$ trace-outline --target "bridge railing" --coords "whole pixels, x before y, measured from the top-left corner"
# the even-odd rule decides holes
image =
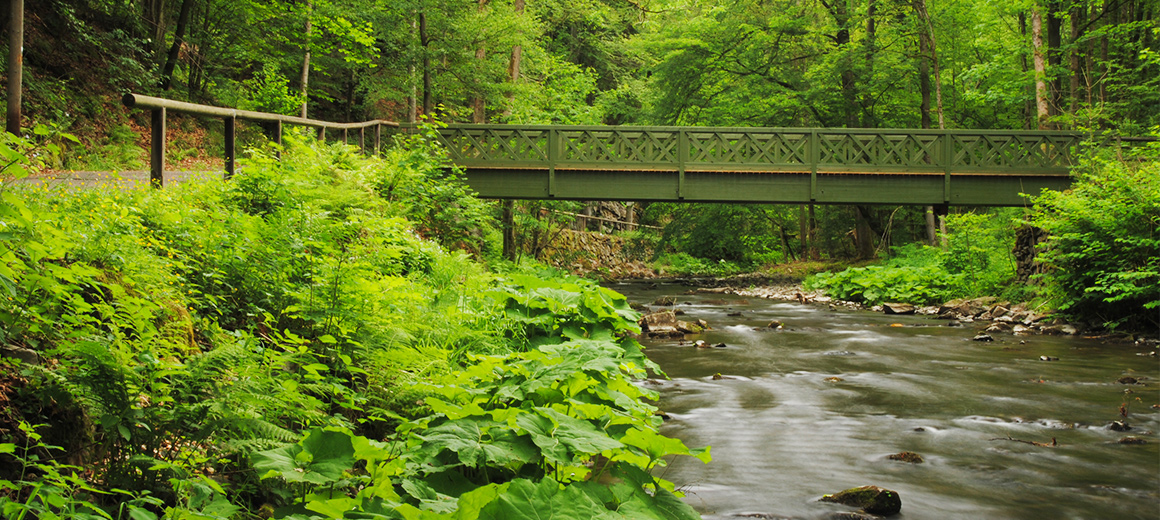
[[[614,170],[808,172],[816,173],[1011,174],[1067,175],[1084,135],[1076,132],[1044,131],[753,128],[590,126],[525,126],[451,124],[439,132],[455,164],[475,168],[512,168]]]
[[[166,132],[167,112],[172,111],[208,117],[222,118],[224,125],[225,178],[229,178],[235,171],[236,145],[235,140],[237,119],[255,121],[263,124],[272,141],[281,145],[283,125],[288,124],[316,128],[318,139],[325,139],[326,129],[342,130],[344,143],[348,141],[349,130],[359,130],[359,148],[366,150],[366,130],[371,127],[374,131],[374,151],[376,155],[380,147],[383,127],[398,127],[399,123],[383,120],[376,120],[354,123],[338,123],[270,113],[232,109],[177,101],[130,93],[123,95],[122,102],[126,107],[151,110],[151,131],[150,183],[158,188],[162,185],[165,166]]]

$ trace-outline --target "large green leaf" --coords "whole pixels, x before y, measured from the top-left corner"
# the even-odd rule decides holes
[[[612,520],[618,517],[578,489],[571,486],[563,486],[551,479],[545,479],[537,483],[526,479],[519,479],[509,483],[507,490],[480,510],[478,518],[482,520],[590,520],[601,519]]]
[[[252,457],[254,467],[262,474],[262,479],[279,476],[290,482],[307,482],[320,485],[331,483],[343,478],[343,472],[351,468],[355,462],[353,446],[349,432],[324,429],[315,429],[308,432],[307,437],[298,443],[280,448],[254,453]]]

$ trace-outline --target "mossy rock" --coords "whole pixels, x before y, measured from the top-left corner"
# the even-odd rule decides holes
[[[860,508],[867,513],[886,516],[897,514],[901,508],[901,501],[897,492],[874,486],[862,486],[845,490],[835,494],[823,496],[820,501],[837,503]]]

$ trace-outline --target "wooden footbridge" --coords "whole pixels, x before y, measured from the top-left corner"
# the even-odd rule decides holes
[[[484,198],[776,203],[965,205],[977,206],[1019,206],[1029,203],[1024,194],[1038,194],[1043,188],[1061,190],[1070,186],[1070,168],[1083,137],[1079,133],[1038,131],[790,128],[449,125],[438,132],[454,163],[465,172],[468,184]]]
[[[449,152],[453,166],[462,169],[471,188],[483,198],[706,202],[1016,206],[1028,204],[1025,194],[1037,194],[1043,189],[1062,190],[1070,185],[1070,171],[1085,135],[1073,132],[1037,131],[797,128],[749,128],[451,124],[438,129],[438,138]],[[321,140],[327,129],[341,131],[345,142],[350,130],[357,130],[359,144],[365,151],[367,130],[374,131],[374,148],[377,152],[384,127],[393,132],[412,130],[392,122],[336,123],[192,104],[127,93],[124,105],[153,111],[152,180],[159,186],[164,168],[165,110],[181,111],[225,120],[226,176],[233,173],[235,119],[250,119],[266,125],[279,142],[283,123],[315,127]]]

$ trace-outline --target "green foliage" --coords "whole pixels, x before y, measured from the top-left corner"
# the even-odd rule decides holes
[[[1012,222],[1023,210],[1001,209],[985,213],[964,212],[947,216],[946,249],[914,244],[893,248],[891,256],[879,265],[848,268],[841,272],[819,273],[806,279],[805,286],[811,289],[823,289],[832,297],[874,305],[886,302],[905,302],[917,304],[937,304],[951,299],[1001,294],[1011,289],[1008,283],[1015,275],[1014,263],[1010,252],[1013,242]]]
[[[515,497],[536,496],[535,507],[581,503],[596,509],[613,503],[692,514],[645,471],[665,455],[692,452],[657,435],[648,394],[631,383],[649,365],[636,342],[622,337],[638,319],[622,296],[582,279],[558,279],[550,272],[489,274],[464,253],[450,253],[415,232],[448,233],[448,243],[463,243],[476,235],[471,223],[487,224],[485,208],[451,177],[441,177],[426,161],[440,154],[433,146],[387,152],[387,160],[361,158],[346,146],[328,146],[290,134],[280,162],[264,151],[252,151],[233,181],[192,181],[161,190],[62,190],[27,183],[4,186],[0,310],[4,343],[35,350],[52,362],[18,369],[30,396],[5,416],[46,425],[45,433],[68,439],[67,450],[89,471],[81,477],[55,459],[38,459],[37,479],[21,477],[12,483],[39,495],[0,494],[0,507],[13,515],[118,517],[229,518],[250,503],[283,503],[279,516],[318,514],[340,518],[362,492],[379,493],[357,507],[401,517],[462,503],[456,515],[520,515],[529,511]],[[628,484],[600,492],[577,476],[601,459]],[[29,156],[4,146],[13,173],[30,167]],[[354,433],[394,439],[384,452]],[[414,207],[444,202],[448,205],[435,215]]]
[[[288,115],[298,115],[305,98],[301,93],[291,90],[288,79],[280,73],[277,66],[270,62],[265,62],[259,71],[255,73],[253,77],[241,83],[242,95],[238,101],[237,108],[242,109]]]
[[[1157,313],[1160,308],[1160,149],[1153,144],[1133,162],[1097,157],[1089,158],[1086,168],[1068,192],[1046,192],[1035,199],[1037,209],[1031,221],[1051,234],[1038,258],[1052,267],[1044,276],[1057,308],[1074,317],[1102,324],[1106,327],[1153,328],[1159,325]]]

